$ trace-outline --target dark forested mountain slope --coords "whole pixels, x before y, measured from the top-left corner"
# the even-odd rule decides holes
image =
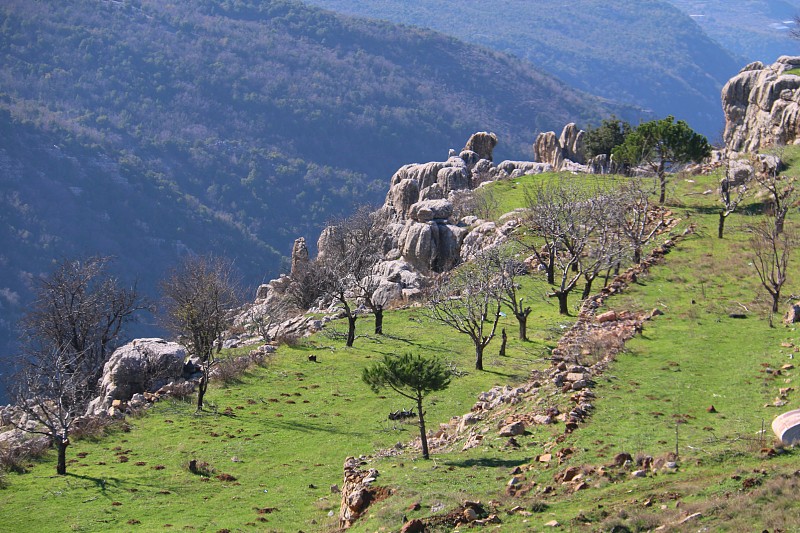
[[[536,130],[561,128],[567,121],[598,121],[600,116],[630,110],[577,92],[519,60],[428,31],[346,18],[289,1],[135,0],[5,0],[0,6],[0,323],[6,334],[28,298],[31,279],[50,269],[54,258],[92,253],[115,254],[123,278],[138,277],[145,292],[180,253],[213,251],[233,257],[249,284],[276,273],[280,259],[298,234],[314,238],[326,218],[350,210],[355,203],[382,200],[392,172],[403,163],[443,158],[449,148],[460,148],[473,131],[494,130],[501,138],[498,157],[528,158]]]
[[[692,127],[710,136],[718,134],[724,125],[719,96],[722,85],[742,67],[731,55],[708,37],[689,16],[663,0],[576,0],[568,2],[560,0],[510,0],[488,3],[481,0],[416,0],[412,3],[396,0],[378,0],[367,2],[352,0],[307,0],[308,3],[347,13],[378,18],[430,28],[527,59],[570,84],[593,93],[647,107],[662,116],[672,114],[687,121]]]
[[[800,42],[789,38],[789,31],[796,26],[793,21],[794,17],[800,14],[800,0],[757,0],[741,1],[719,0],[667,0],[694,18],[707,34],[746,62],[759,60],[769,65],[782,55],[797,55],[800,51]]]

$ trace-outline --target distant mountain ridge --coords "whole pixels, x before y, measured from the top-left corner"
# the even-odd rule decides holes
[[[489,129],[502,139],[496,153],[500,158],[529,158],[536,131],[561,128],[566,121],[596,121],[612,113],[634,119],[640,112],[574,90],[520,60],[428,31],[338,16],[291,1],[140,0],[39,2],[10,0],[0,5],[0,330],[0,349],[30,296],[32,281],[61,257],[98,253],[115,255],[122,279],[139,278],[139,287],[152,294],[156,279],[183,253],[212,251],[232,257],[249,285],[274,275],[297,235],[317,235],[326,218],[349,211],[357,204],[381,202],[393,172],[403,163],[437,158],[449,148],[460,148],[472,132]]]
[[[661,117],[671,114],[686,121],[695,129],[711,137],[718,135],[724,124],[719,98],[721,88],[741,67],[740,62],[703,32],[694,20],[668,2],[660,0],[575,0],[571,2],[552,0],[512,0],[490,3],[477,0],[463,0],[457,3],[446,0],[417,0],[411,4],[397,0],[380,0],[365,2],[350,0],[307,0],[307,3],[344,13],[377,18],[434,29],[462,39],[521,57],[579,89],[650,109]]]
[[[790,30],[794,28],[793,18],[800,14],[800,0],[752,0],[745,2],[734,2],[723,0],[667,0],[693,18],[707,34],[733,53],[742,58],[743,62],[761,61],[769,64],[782,55],[797,55],[800,51],[800,42],[792,40],[789,36]]]

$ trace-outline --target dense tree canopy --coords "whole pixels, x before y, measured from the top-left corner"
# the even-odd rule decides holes
[[[627,136],[631,132],[631,127],[629,123],[615,117],[603,120],[600,126],[587,128],[584,138],[587,157],[595,157],[599,155],[604,155],[610,158],[614,148],[622,144]]]
[[[645,164],[658,177],[660,184],[660,202],[664,203],[666,195],[666,173],[676,165],[692,162],[698,162],[710,155],[711,149],[706,137],[695,132],[683,121],[675,121],[674,116],[669,116],[664,119],[642,123],[626,137],[624,143],[616,147],[613,151],[613,156],[618,162],[633,165]]]

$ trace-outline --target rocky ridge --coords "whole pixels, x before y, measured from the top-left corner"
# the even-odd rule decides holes
[[[760,62],[751,63],[745,67],[722,88],[722,103],[726,122],[724,134],[724,140],[729,151],[754,153],[760,149],[798,143],[800,135],[800,75],[787,73],[800,66],[800,57],[782,56],[774,64],[767,66]]]
[[[519,213],[508,213],[497,223],[461,213],[457,206],[484,183],[552,171],[552,164],[527,161],[503,161],[495,166],[492,153],[498,142],[495,133],[479,132],[472,135],[461,151],[451,150],[446,161],[406,164],[393,174],[383,205],[373,214],[384,224],[384,259],[375,266],[373,274],[381,280],[379,289],[387,302],[413,302],[419,298],[432,277],[470,259],[481,250],[504,242],[519,224]],[[253,309],[254,313],[265,312],[271,303],[279,301],[291,282],[291,275],[284,275],[259,287]],[[274,334],[295,333],[303,334],[319,329],[335,315],[335,310],[323,306],[314,310],[331,316],[323,321],[300,318],[275,326]],[[295,243],[292,255],[292,268],[309,260],[305,239],[301,237]],[[318,254],[325,255],[329,229],[322,231],[317,243]],[[248,319],[242,318],[239,323],[246,323]]]

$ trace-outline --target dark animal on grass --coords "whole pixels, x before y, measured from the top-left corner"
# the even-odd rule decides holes
[[[397,420],[402,420],[408,418],[412,418],[416,416],[413,410],[400,410],[389,413],[388,418],[390,420],[396,421]]]

